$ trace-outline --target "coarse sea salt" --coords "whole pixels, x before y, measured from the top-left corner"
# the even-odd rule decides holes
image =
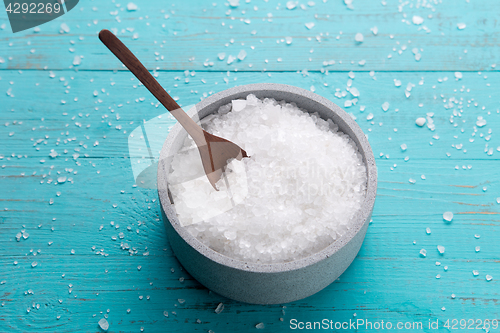
[[[332,243],[349,229],[349,222],[360,207],[366,191],[366,168],[354,142],[346,135],[338,131],[338,126],[330,120],[325,121],[316,114],[309,114],[292,103],[280,102],[268,98],[261,100],[249,94],[245,100],[237,100],[220,108],[217,113],[202,119],[202,126],[210,133],[228,139],[243,148],[250,157],[231,161],[228,165],[225,177],[217,183],[219,191],[214,190],[204,173],[198,151],[191,138],[187,137],[183,147],[173,158],[168,177],[169,186],[179,220],[190,233],[215,251],[236,259],[261,263],[287,262],[308,256],[321,250]]]

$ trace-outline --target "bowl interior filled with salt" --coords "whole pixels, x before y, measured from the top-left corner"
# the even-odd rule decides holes
[[[252,84],[229,89],[205,99],[188,112],[208,132],[234,142],[245,150],[249,157],[230,161],[215,190],[206,177],[196,145],[183,129],[177,125],[172,129],[162,149],[158,171],[158,188],[166,230],[173,251],[187,271],[206,287],[227,297],[245,302],[265,304],[289,302],[312,295],[338,278],[354,259],[363,241],[373,208],[376,191],[376,169],[372,151],[365,135],[351,117],[330,101],[311,92],[292,86],[277,84]]]

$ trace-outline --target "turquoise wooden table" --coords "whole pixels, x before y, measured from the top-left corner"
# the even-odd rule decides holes
[[[315,328],[319,331],[374,331],[449,332],[468,330],[495,332],[495,320],[500,320],[500,160],[500,47],[499,2],[495,0],[398,0],[234,1],[158,1],[82,0],[70,13],[36,28],[13,34],[5,12],[0,13],[0,332],[100,332],[99,321],[106,318],[110,332],[292,332]],[[212,94],[237,85],[261,82],[285,83],[308,89],[333,101],[350,113],[368,136],[377,160],[379,187],[371,225],[356,260],[338,280],[314,296],[288,304],[262,306],[239,303],[210,292],[185,272],[174,257],[165,235],[156,190],[136,187],[128,146],[129,134],[144,123],[166,112],[150,94],[99,41],[96,34],[107,27],[123,39],[181,105],[193,104]],[[444,221],[444,212],[453,212],[452,221]],[[427,120],[422,127],[415,124],[418,117]],[[224,306],[221,313],[214,312],[221,302]],[[441,255],[436,246],[445,246]],[[175,121],[167,117],[169,128]]]

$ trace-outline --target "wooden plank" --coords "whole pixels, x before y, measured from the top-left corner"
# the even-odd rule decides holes
[[[96,38],[102,28],[114,29],[149,69],[175,70],[244,71],[294,71],[306,69],[313,71],[324,69],[333,71],[366,70],[387,71],[457,71],[496,70],[491,66],[499,63],[500,45],[496,15],[500,9],[500,4],[495,1],[451,1],[440,3],[428,1],[426,6],[412,2],[402,3],[394,0],[385,1],[386,6],[377,1],[357,0],[352,11],[340,1],[317,1],[314,6],[289,10],[283,1],[279,6],[273,1],[243,2],[236,8],[229,8],[227,3],[217,2],[195,3],[185,1],[172,4],[156,0],[141,3],[137,11],[127,11],[124,4],[109,2],[84,2],[64,17],[41,26],[39,32],[29,31],[11,34],[5,13],[0,18],[0,26],[5,25],[0,32],[0,40],[3,46],[0,55],[5,60],[0,69],[67,69],[73,67],[74,56],[84,56],[78,70],[123,70],[122,66]],[[248,54],[244,60],[227,64],[228,55],[236,57],[242,49]],[[69,33],[61,33],[60,22],[66,22],[70,29]],[[411,23],[415,15],[424,18],[423,24],[418,25]],[[364,34],[364,41],[358,44],[354,38],[357,33]],[[334,60],[336,64],[325,67],[322,62]],[[417,62],[413,52],[415,48],[422,58]],[[457,23],[466,23],[466,29],[457,29]],[[224,61],[218,60],[218,53],[226,53]],[[305,23],[315,23],[313,29],[306,28]],[[284,37],[292,37],[292,43],[288,45]],[[379,30],[376,36],[370,30],[375,27]],[[363,60],[367,63],[363,66],[357,64]]]
[[[465,73],[459,82],[451,72],[375,72],[375,81],[369,73],[356,72],[352,84],[361,92],[356,106],[348,108],[367,135],[376,155],[379,174],[379,189],[371,224],[359,256],[338,281],[310,298],[284,305],[258,306],[239,303],[209,292],[182,270],[168,244],[160,217],[156,191],[133,187],[134,181],[129,159],[128,136],[140,123],[162,113],[144,87],[136,87],[129,73],[57,71],[53,79],[44,71],[3,71],[0,91],[11,89],[11,96],[2,97],[0,161],[0,268],[0,306],[0,331],[72,332],[82,330],[99,330],[97,323],[107,312],[111,331],[136,331],[207,332],[252,331],[259,322],[264,322],[268,331],[289,331],[291,318],[300,321],[320,321],[324,319],[341,322],[360,319],[398,323],[439,321],[441,329],[449,318],[471,318],[471,310],[484,312],[482,319],[498,317],[498,269],[500,206],[496,203],[499,174],[496,130],[499,126],[498,101],[493,97],[500,78],[498,74]],[[173,71],[159,73],[158,78],[164,86],[179,84],[170,90],[184,105],[196,102],[206,94],[241,84],[259,82],[288,83],[308,89],[314,85],[317,92],[342,106],[354,97],[335,98],[336,88],[345,91],[348,73],[311,73],[305,77],[296,73],[224,73],[198,72],[187,85],[174,78],[185,74]],[[415,126],[415,118],[434,112],[435,131]],[[454,111],[459,111],[460,100],[463,110],[456,128],[449,120]],[[446,210],[454,213],[453,221],[445,224],[442,215]],[[488,121],[484,127],[476,127],[477,116],[482,116]],[[73,178],[62,184],[54,185],[60,175]],[[213,311],[221,301],[226,306],[219,316]],[[495,148],[491,156],[483,152],[486,143]],[[30,236],[17,242],[16,235],[23,230]],[[407,99],[404,91],[409,82],[415,83]],[[445,254],[439,255],[436,245],[446,246]],[[48,156],[52,148],[62,155],[55,158]],[[381,104],[390,101],[389,111],[383,112]],[[418,254],[422,248],[428,250],[425,259]],[[394,78],[402,81],[402,87],[394,86]],[[72,158],[75,148],[80,150],[76,161]],[[486,273],[495,277],[489,283],[485,279]],[[464,144],[460,151],[450,145]],[[450,96],[458,101],[449,107]],[[373,120],[365,120],[369,112],[374,115]],[[406,152],[399,147],[407,143]],[[471,271],[479,270],[477,278]],[[491,138],[486,140],[490,128]]]

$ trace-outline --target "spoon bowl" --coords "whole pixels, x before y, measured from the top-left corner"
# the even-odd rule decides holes
[[[205,131],[189,117],[166,91],[161,86],[157,81],[127,47],[109,30],[103,29],[99,34],[99,38],[103,43],[139,80],[178,121],[193,139],[197,145],[201,158],[204,170],[212,186],[217,190],[216,184],[220,179],[229,160],[235,158],[240,161],[243,157],[248,157],[244,150],[232,142],[220,137],[211,134]]]

